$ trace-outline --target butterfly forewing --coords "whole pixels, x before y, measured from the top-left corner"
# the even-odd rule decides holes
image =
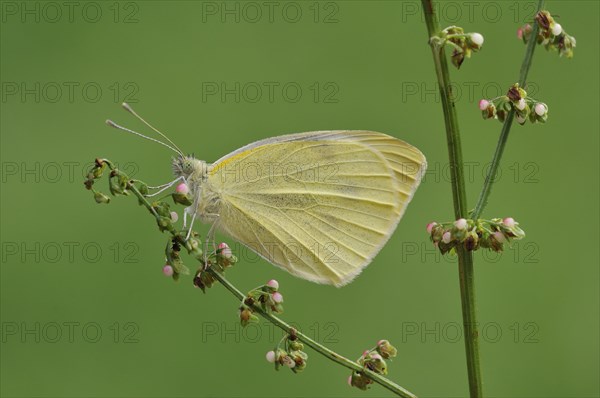
[[[423,155],[412,146],[385,134],[363,131],[329,131],[295,134],[257,142],[241,149],[216,162],[209,173],[206,189],[212,190],[220,199],[218,226],[222,231],[259,254],[266,259],[295,275],[312,281],[340,286],[349,282],[368,264],[390,237],[416,188],[425,164]]]

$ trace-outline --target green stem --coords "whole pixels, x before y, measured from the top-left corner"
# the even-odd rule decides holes
[[[487,204],[491,189],[495,181],[496,174],[506,145],[515,114],[514,107],[509,112],[504,122],[496,149],[481,192],[478,201],[470,218],[476,219],[480,217],[484,208]],[[537,43],[536,39],[538,34],[539,28],[538,24],[534,22],[529,42],[526,49],[524,58],[521,67],[519,80],[518,82],[520,87],[525,87],[527,76],[531,66],[533,56]],[[537,13],[543,8],[544,0],[539,0]]]
[[[264,318],[289,334],[293,332],[297,337],[301,341],[325,357],[349,369],[362,373],[375,382],[399,396],[405,398],[417,398],[414,394],[383,376],[368,369],[360,365],[356,362],[346,358],[327,348],[304,334],[296,330],[283,320],[255,305],[252,310],[259,314]],[[211,267],[207,270],[229,291],[239,300],[242,301],[247,297],[243,293],[232,284],[218,271]],[[160,218],[146,198],[133,184],[129,184],[128,188],[153,215],[158,221]],[[101,159],[108,165],[109,169],[119,175],[131,180],[127,175],[116,168],[113,163],[106,159]],[[174,229],[168,230],[173,236],[182,238],[179,232]],[[192,248],[187,247],[188,251]]]
[[[399,396],[409,398],[416,398],[414,394],[377,373],[365,368],[357,363],[340,355],[317,342],[306,335],[294,329],[293,331],[299,340],[329,359],[349,369],[363,373],[372,380]],[[258,313],[264,318],[287,333],[292,333],[293,327],[273,314],[265,312],[259,306],[254,306],[253,310]],[[241,301],[245,299],[246,296],[234,286],[220,273],[212,268],[208,268],[209,272],[235,296]]]
[[[435,38],[439,37],[440,31],[438,21],[431,0],[422,0],[423,8],[441,97],[444,115],[448,150],[451,174],[451,180],[455,218],[464,218],[468,216],[459,126],[455,105],[452,99],[448,63],[443,48]],[[482,397],[482,377],[480,369],[478,332],[477,328],[473,260],[472,253],[461,247],[457,248],[462,313],[465,336],[465,345],[469,387],[471,397]]]

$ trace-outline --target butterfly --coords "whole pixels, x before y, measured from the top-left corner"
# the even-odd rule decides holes
[[[185,214],[204,223],[211,224],[211,232],[217,230],[246,246],[271,263],[298,277],[318,283],[342,286],[353,280],[373,259],[392,235],[419,185],[426,168],[426,157],[415,147],[394,137],[379,132],[358,130],[320,131],[281,135],[249,144],[211,163],[184,154],[174,143],[136,114],[129,105],[123,104],[126,109],[167,140],[169,144],[106,121],[109,125],[165,145],[177,153],[172,165],[176,179],[157,188],[166,189],[178,182],[186,183],[194,203],[185,210]]]

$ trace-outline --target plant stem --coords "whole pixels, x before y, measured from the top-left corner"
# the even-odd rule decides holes
[[[388,379],[372,371],[361,366],[356,362],[342,356],[324,346],[298,331],[294,329],[293,332],[297,337],[301,341],[322,355],[339,364],[352,370],[358,371],[364,374],[377,383],[399,396],[409,398],[416,398],[416,396],[407,390]],[[293,328],[283,320],[272,314],[265,312],[259,307],[255,306],[254,311],[287,333],[291,333]],[[208,268],[209,272],[235,296],[240,300],[244,300],[246,296],[234,286],[220,273],[212,268]]]
[[[258,306],[254,305],[252,310],[259,314],[264,318],[278,327],[288,334],[294,333],[298,339],[325,357],[347,368],[361,373],[365,375],[370,379],[399,396],[405,398],[418,398],[414,394],[383,376],[368,369],[351,360],[344,357],[331,350],[302,333],[298,331],[281,319],[274,315],[265,311]],[[239,300],[242,301],[247,297],[243,293],[225,278],[223,274],[211,267],[206,270]],[[135,185],[129,184],[127,189],[133,193],[140,201],[153,215],[158,221],[160,217],[155,211],[144,195],[139,191]],[[116,168],[113,163],[106,159],[102,159],[116,175],[124,176],[127,180],[132,181],[127,175]],[[179,236],[181,237],[179,232],[173,229],[168,230],[174,237]]]
[[[468,215],[461,146],[458,119],[454,102],[451,96],[451,84],[447,59],[444,52],[444,46],[439,44],[435,39],[441,33],[431,0],[422,0],[423,8],[439,87],[444,115],[451,175],[451,180],[455,218],[466,218]],[[476,311],[473,260],[472,253],[460,246],[457,249],[462,312],[465,335],[465,343],[469,388],[471,397],[482,397],[482,379],[479,360],[479,346],[476,316]]]
[[[515,114],[514,107],[509,112],[503,124],[498,143],[495,150],[491,165],[486,176],[485,182],[474,210],[471,218],[476,219],[480,217],[484,208],[487,204],[491,189],[495,181],[496,174],[506,145]],[[534,21],[530,39],[526,48],[525,55],[521,67],[519,80],[518,82],[520,87],[525,87],[527,76],[531,66],[533,56],[537,43],[536,39],[538,34],[539,28],[538,24]],[[539,0],[537,12],[543,9],[544,0]]]

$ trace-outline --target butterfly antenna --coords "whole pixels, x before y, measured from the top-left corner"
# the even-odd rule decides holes
[[[166,139],[170,144],[176,148],[178,153],[183,156],[183,153],[177,145],[170,139],[164,134],[150,124],[138,114],[136,113],[130,105],[124,102],[122,105],[123,108],[134,116],[147,126],[157,133],[162,137]]]
[[[161,141],[151,137],[146,136],[142,134],[132,130],[119,125],[111,120],[106,120],[106,124],[111,127],[130,133],[139,136],[143,138],[160,144],[166,147],[179,154],[180,155],[182,155],[181,151]]]

